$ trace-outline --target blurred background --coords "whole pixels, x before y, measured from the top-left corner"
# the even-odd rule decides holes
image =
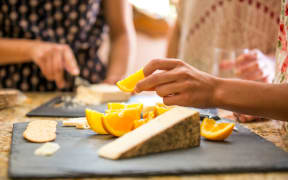
[[[137,47],[134,61],[130,62],[127,74],[132,73],[143,66],[150,60],[154,58],[165,57],[166,49],[167,37],[169,29],[172,26],[177,15],[176,11],[176,7],[178,0],[129,0],[133,8],[134,22],[136,33],[137,43],[136,41]],[[105,62],[107,59],[107,52],[109,48],[109,41],[108,36],[104,36],[105,41],[102,45],[100,55]]]

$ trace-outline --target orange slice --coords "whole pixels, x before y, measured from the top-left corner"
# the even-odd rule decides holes
[[[133,124],[135,120],[139,120],[140,118],[141,112],[139,112],[138,108],[129,108],[127,109],[123,109],[119,111],[112,112],[108,112],[104,117],[103,124],[104,124],[104,128],[112,135],[117,136],[121,136],[129,132],[133,129]]]
[[[209,140],[220,141],[222,141],[226,139],[232,132],[235,124],[233,123],[216,123],[216,121],[212,119],[206,118],[205,118],[202,123],[201,126],[201,136],[202,136]]]
[[[108,134],[106,130],[104,128],[103,124],[103,120],[104,114],[90,109],[87,109],[85,110],[86,114],[86,118],[89,125],[91,129],[95,132],[99,134]]]
[[[126,78],[122,80],[117,82],[116,84],[119,88],[121,90],[125,92],[133,92],[137,83],[141,80],[144,79],[145,75],[144,77],[143,69],[141,69],[136,72],[137,73],[132,74]]]
[[[134,120],[133,125],[133,129],[135,129],[147,123],[148,121],[148,119],[141,119],[137,120]]]
[[[108,103],[107,106],[108,109],[111,110],[117,110],[125,108],[126,105],[122,103]]]
[[[173,108],[174,107],[166,106],[166,105],[161,103],[157,103],[154,110],[155,115],[158,116],[164,113]]]

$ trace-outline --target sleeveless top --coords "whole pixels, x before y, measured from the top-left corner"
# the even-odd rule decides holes
[[[180,30],[180,42],[179,40],[178,58],[182,59],[188,63],[201,70],[209,73],[213,73],[213,65],[215,56],[215,49],[219,48],[227,51],[239,50],[244,48],[253,49],[257,48],[258,49],[265,53],[274,53],[277,39],[278,25],[281,2],[280,0],[180,0],[178,9]]]
[[[20,1],[14,0],[2,0],[0,3],[0,37],[7,38],[36,39],[69,45],[72,49],[77,60],[78,65],[80,69],[80,76],[88,80],[93,83],[99,82],[105,78],[106,68],[97,55],[97,53],[102,41],[101,36],[104,32],[105,22],[103,8],[103,4],[101,0],[71,0],[67,1],[59,0],[24,0]],[[16,88],[25,91],[53,91],[57,90],[56,84],[52,81],[48,81],[43,75],[37,65],[32,62],[18,64],[0,65],[0,80],[1,78],[0,88]],[[72,84],[66,90],[73,90]]]

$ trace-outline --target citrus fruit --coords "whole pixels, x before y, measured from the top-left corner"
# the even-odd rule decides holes
[[[107,106],[108,109],[111,110],[117,110],[125,108],[125,104],[121,103],[108,103]]]
[[[125,92],[133,92],[137,83],[141,80],[144,79],[145,75],[144,77],[143,69],[141,69],[136,72],[137,73],[132,74],[126,78],[117,82],[116,84],[119,88],[121,90]]]
[[[103,120],[104,114],[90,109],[87,109],[85,110],[86,114],[86,118],[89,125],[91,129],[95,132],[99,134],[108,134],[106,130],[104,128],[103,124]]]
[[[143,125],[144,123],[145,125],[148,121],[148,119],[141,119],[137,120],[134,120],[133,125],[133,129],[135,129]]]
[[[154,108],[154,112],[156,116],[158,116],[164,113],[173,108],[174,107],[166,106],[166,105],[161,103],[157,103],[155,107]]]
[[[201,136],[209,140],[220,141],[222,141],[226,139],[232,132],[235,124],[233,123],[216,123],[216,121],[212,119],[208,118],[205,118],[201,124]]]
[[[104,128],[112,135],[117,136],[121,136],[129,132],[133,129],[133,124],[135,120],[139,120],[140,118],[141,113],[138,108],[126,108],[128,109],[124,109],[117,111],[113,111],[106,113],[103,120]]]

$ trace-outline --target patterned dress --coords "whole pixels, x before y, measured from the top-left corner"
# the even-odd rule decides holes
[[[288,68],[287,70],[288,64],[288,51],[287,47],[288,43],[288,35],[287,37],[288,29],[288,0],[281,0],[282,4],[281,8],[280,21],[279,29],[278,40],[276,51],[276,56],[277,60],[276,65],[276,73],[274,81],[274,83],[287,83],[288,81]],[[287,122],[283,122],[282,134],[288,139],[288,124]]]
[[[72,49],[77,60],[80,70],[80,76],[88,80],[93,83],[99,82],[105,78],[106,71],[106,67],[100,60],[97,53],[102,41],[101,36],[104,32],[105,22],[103,11],[103,4],[101,0],[40,0],[0,0],[0,37],[7,38],[35,39],[64,44],[68,44]],[[43,75],[38,67],[32,62],[27,63],[3,65],[0,66],[0,88],[16,88],[25,91],[53,91],[57,90],[55,83],[47,80]],[[71,85],[68,90],[74,89]]]
[[[217,54],[217,49],[222,49],[226,51],[231,51],[245,48],[252,49],[256,48],[267,54],[275,52],[275,45],[277,41],[278,26],[281,0],[180,0],[178,11],[179,17],[180,32],[179,51],[178,58],[182,59],[188,63],[201,70],[211,73],[213,72],[213,67]]]

